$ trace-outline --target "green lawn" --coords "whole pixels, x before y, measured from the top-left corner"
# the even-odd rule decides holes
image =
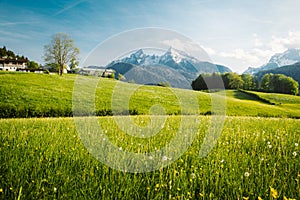
[[[288,119],[238,117],[227,117],[222,133],[214,148],[206,157],[202,158],[199,155],[204,136],[211,118],[207,116],[198,117],[201,121],[200,126],[193,133],[193,119],[188,123],[184,123],[182,131],[178,133],[181,117],[185,118],[190,116],[169,116],[166,123],[155,137],[147,138],[138,138],[127,135],[119,127],[114,117],[102,117],[97,119],[104,132],[105,137],[118,147],[120,151],[145,152],[159,151],[163,147],[176,135],[181,134],[186,137],[195,137],[190,147],[178,159],[170,158],[173,163],[155,171],[143,173],[126,173],[109,167],[93,157],[87,150],[77,131],[72,118],[22,119],[0,119],[0,199],[160,199],[241,199],[245,198],[254,199],[260,197],[264,199],[281,199],[285,197],[297,199],[300,197],[300,155],[299,146],[300,141],[299,120]],[[97,146],[96,142],[94,148],[105,153],[107,161],[116,161],[117,157],[103,146]],[[135,122],[141,125],[148,121],[150,116],[131,116]]]

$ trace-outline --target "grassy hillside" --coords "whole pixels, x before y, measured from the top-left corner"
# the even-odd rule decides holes
[[[73,119],[54,118],[38,119],[0,119],[0,199],[203,199],[256,199],[260,197],[264,199],[284,199],[284,197],[296,199],[300,197],[300,178],[299,145],[299,120],[287,119],[236,117],[228,117],[223,128],[223,132],[216,145],[207,157],[201,159],[199,154],[205,131],[210,120],[209,116],[202,116],[200,126],[191,146],[183,155],[168,166],[152,172],[144,173],[126,173],[110,168],[97,160],[88,152],[78,134]],[[100,126],[106,131],[104,135],[118,147],[123,147],[119,151],[149,152],[162,147],[176,134],[195,135],[192,130],[193,120],[183,126],[183,132],[178,132],[181,117],[190,117],[188,116],[169,116],[166,124],[155,137],[147,138],[136,138],[125,134],[116,123],[113,117],[104,117],[98,118]],[[137,122],[142,123],[147,119],[142,115],[133,117]],[[115,155],[107,152],[107,159],[114,160]],[[102,133],[97,137],[103,137]]]
[[[99,79],[94,77],[81,77],[80,78],[97,82],[96,94],[95,99],[96,114],[100,116],[116,114],[139,114],[143,115],[148,114],[158,105],[164,107],[165,114],[210,114],[212,102],[210,94],[201,92],[188,90],[131,84],[103,78]],[[0,118],[17,117],[63,117],[72,116],[72,102],[73,92],[78,86],[74,86],[76,75],[66,75],[62,77],[55,75],[38,74],[16,73],[1,73],[0,75]],[[226,91],[226,102],[227,106],[226,113],[230,116],[253,116],[276,117],[287,117],[300,118],[300,97],[285,95],[278,95],[259,93],[263,97],[277,102],[274,106],[250,95],[237,91],[231,91]],[[199,104],[199,110],[195,109],[195,102],[192,101],[195,96]],[[86,98],[90,100],[90,93],[86,93]],[[82,89],[83,91],[91,89],[87,87]],[[90,113],[84,109],[83,114]],[[214,100],[218,98],[215,93]],[[126,102],[128,95],[130,100]],[[82,103],[83,109],[86,103]],[[182,99],[187,100],[182,103]]]
[[[227,106],[227,111],[228,115],[235,116],[249,116],[272,117],[285,117],[298,118],[300,117],[299,113],[300,109],[300,97],[296,96],[281,94],[268,93],[256,92],[249,91],[249,93],[257,94],[258,98],[240,91],[234,90],[226,90]],[[263,98],[266,101],[262,101]],[[268,100],[271,103],[267,103]]]

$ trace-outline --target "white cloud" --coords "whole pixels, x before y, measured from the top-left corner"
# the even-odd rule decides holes
[[[270,41],[269,45],[272,50],[273,51],[279,53],[277,52],[281,52],[289,48],[300,48],[300,32],[296,32],[290,31],[286,37],[282,37],[272,36],[271,43]]]
[[[216,50],[215,50],[212,48],[201,45],[201,47],[205,52],[206,50],[206,53],[210,56],[216,55],[217,54]]]
[[[86,1],[87,0],[79,0],[77,1],[65,6],[65,7],[61,9],[57,12],[53,15],[56,16],[73,8],[82,3]]]
[[[250,66],[254,67],[258,67],[268,62],[271,57],[275,54],[284,52],[287,48],[300,48],[300,32],[295,32],[291,31],[285,36],[272,36],[271,38],[265,39],[257,34],[253,34],[252,46],[244,47],[246,48],[241,48],[231,49],[227,51],[218,51],[209,47],[203,47],[207,52],[210,55],[218,62],[222,63],[232,68],[232,69],[241,71],[245,69]]]
[[[208,51],[200,46],[199,44],[191,40],[185,39],[186,38],[182,39],[174,38],[175,39],[165,40],[161,41],[161,43],[170,47],[183,51],[192,56],[200,60],[210,61],[212,59],[208,56],[211,55]],[[211,49],[210,53],[212,53],[214,51]]]
[[[241,49],[236,49],[230,52],[221,52],[219,55],[222,57],[226,58],[230,58],[239,60],[244,63],[248,63],[248,65],[252,65],[253,63],[257,63],[261,62],[261,59],[263,59],[266,57],[267,53],[262,50],[258,49],[247,50]]]
[[[254,46],[257,47],[262,47],[263,45],[263,43],[261,39],[257,34],[253,34],[254,40]]]
[[[192,41],[183,41],[177,38],[173,38],[175,39],[165,40],[161,42],[161,43],[169,46],[179,50],[188,51],[197,51],[201,50],[201,47],[196,43]]]

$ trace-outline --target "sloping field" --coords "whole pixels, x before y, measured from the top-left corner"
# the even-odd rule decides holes
[[[218,101],[222,102],[222,96],[218,97],[218,93],[215,93],[213,98],[207,93],[189,90],[132,84],[109,79],[90,77],[84,77],[80,76],[80,78],[97,84],[95,88],[92,88],[90,93],[88,87],[81,89],[87,93],[80,94],[79,99],[83,108],[78,111],[79,115],[89,115],[94,111],[96,116],[117,115],[135,115],[159,114],[177,115],[182,114],[186,115],[195,114],[209,115],[215,111],[212,109],[213,101]],[[66,75],[62,77],[55,75],[38,74],[16,73],[2,73],[0,75],[0,118],[48,117],[68,117],[73,116],[73,101],[77,102],[78,98],[74,98],[74,92],[80,89],[76,81],[77,76],[73,75]],[[226,114],[229,116],[250,116],[273,117],[283,117],[300,118],[300,97],[294,96],[277,94],[257,93],[258,95],[275,103],[271,104],[253,96],[239,91],[226,91]],[[92,112],[84,107],[88,101],[94,102]],[[161,107],[164,108],[162,113]],[[95,94],[94,98],[91,96]]]

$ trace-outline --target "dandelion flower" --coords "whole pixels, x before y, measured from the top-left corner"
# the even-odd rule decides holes
[[[243,197],[243,200],[249,200],[249,197]]]
[[[267,143],[269,146],[271,144],[269,140]]]
[[[272,197],[274,198],[278,198],[278,194],[277,190],[271,187],[270,188],[270,192]]]
[[[271,150],[272,146],[272,145],[268,145],[268,146]]]
[[[176,170],[174,170],[174,176],[178,175],[180,173]]]
[[[194,173],[191,174],[191,179],[195,179],[196,178],[196,174]]]
[[[258,200],[264,200],[260,197],[258,197]]]
[[[167,156],[163,156],[162,160],[165,161],[169,160],[168,159],[168,157]]]
[[[249,177],[250,175],[250,173],[249,172],[245,172],[244,176]]]
[[[284,200],[295,200],[297,199],[288,198],[285,196],[284,195]]]
[[[293,156],[297,156],[297,152],[293,152]]]
[[[58,192],[57,191],[57,188],[55,186],[53,189],[54,193]]]
[[[2,187],[1,189],[0,187],[0,193],[4,192],[3,191]]]
[[[298,147],[298,143],[295,143],[295,146]]]

